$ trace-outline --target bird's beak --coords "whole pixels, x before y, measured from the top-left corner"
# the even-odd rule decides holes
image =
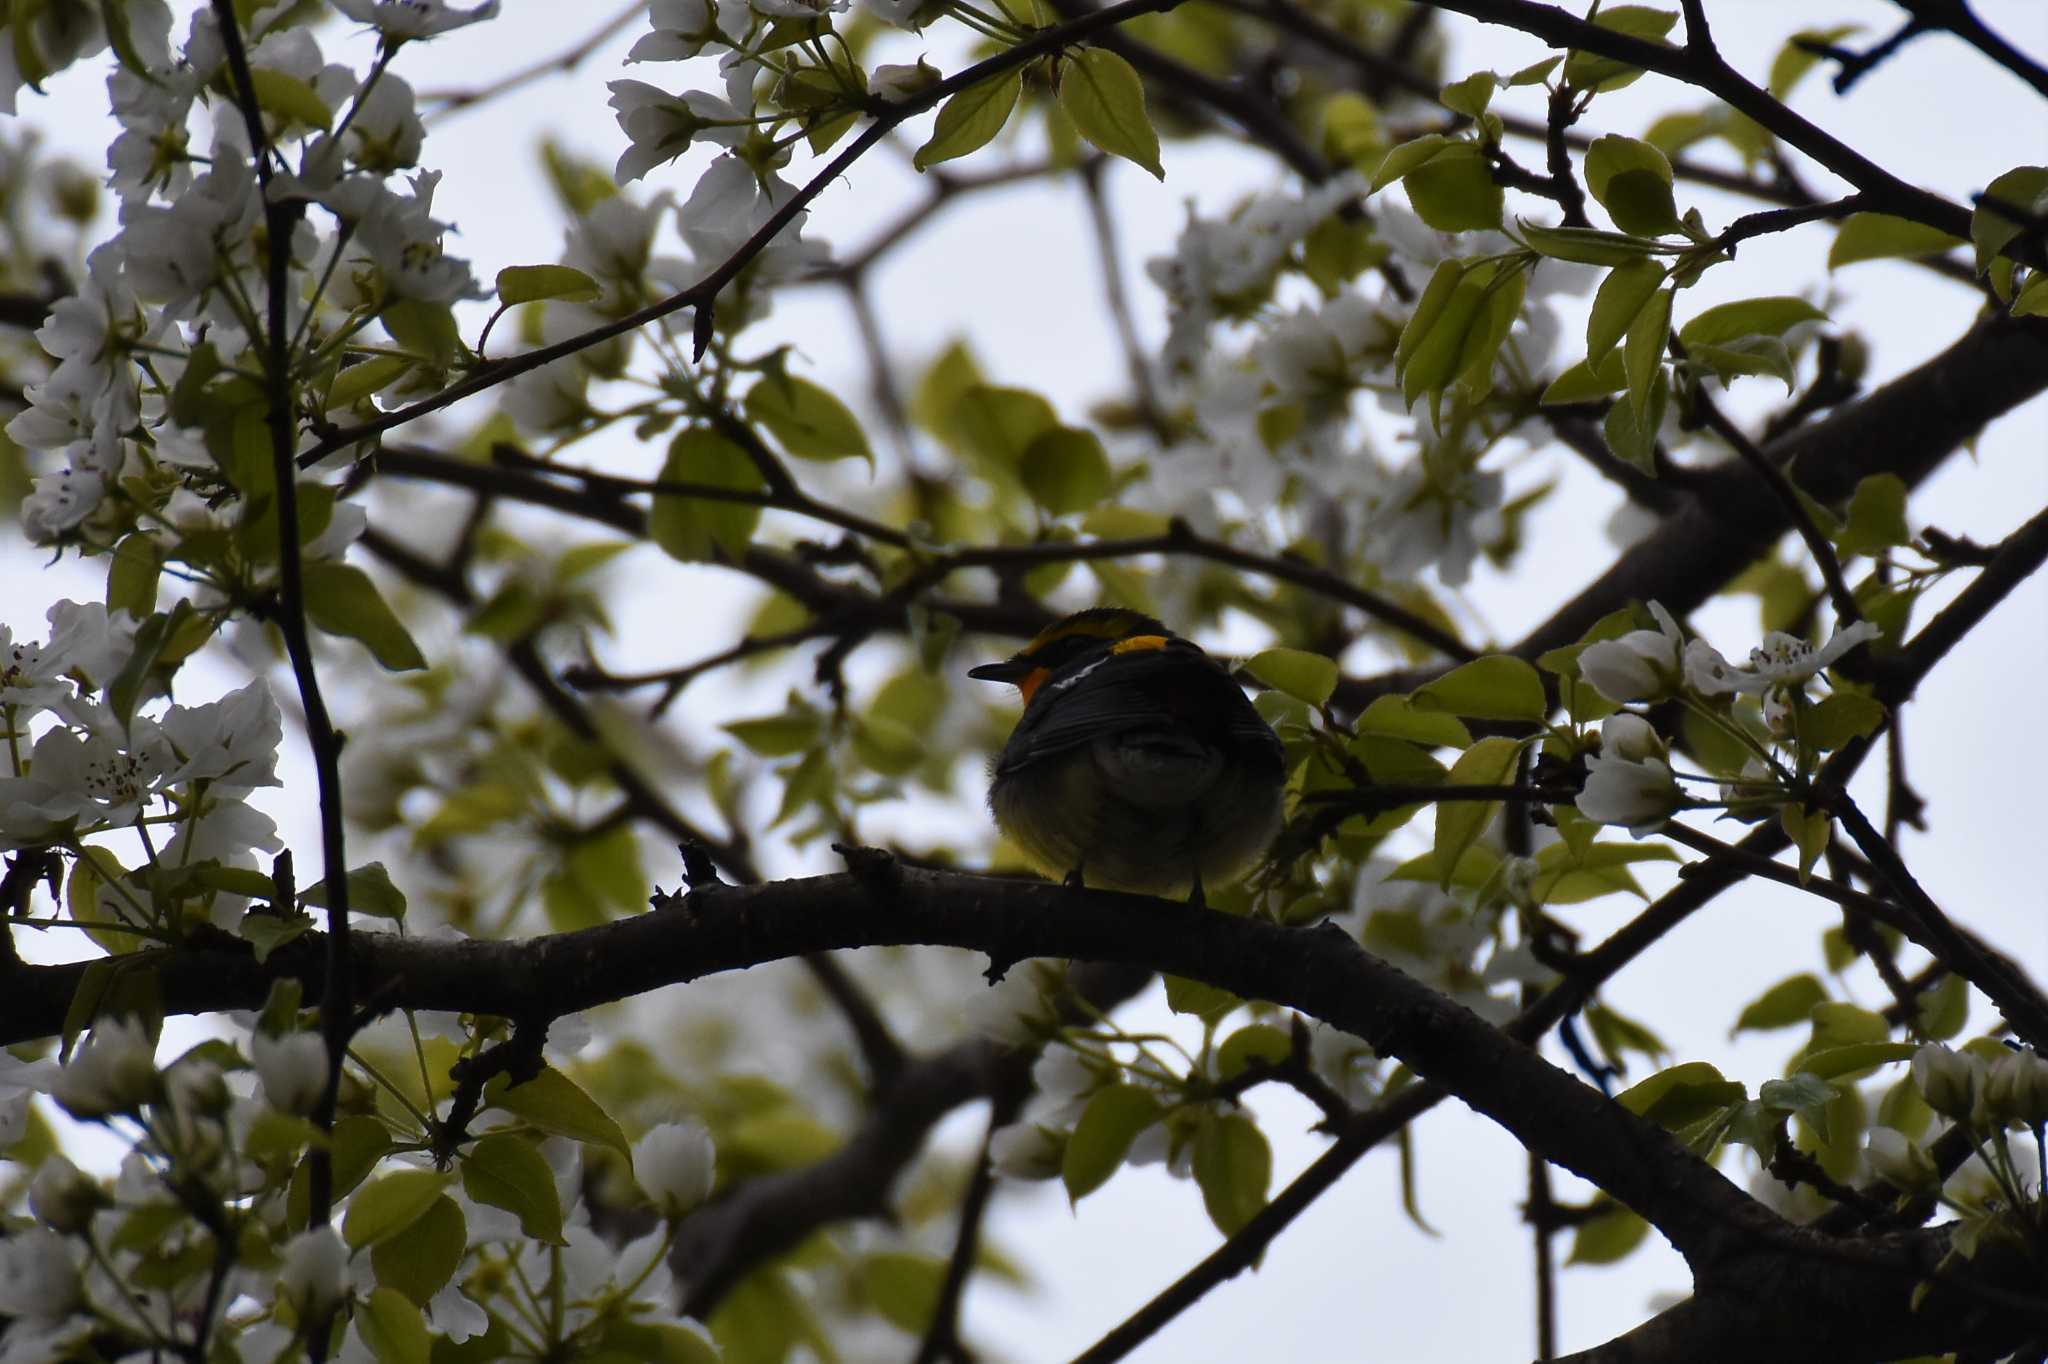
[[[978,666],[968,671],[967,676],[973,679],[1015,683],[1032,671],[1035,665],[1028,661],[1014,658]]]

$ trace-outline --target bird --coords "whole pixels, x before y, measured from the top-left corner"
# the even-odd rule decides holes
[[[1234,882],[1254,866],[1281,828],[1286,771],[1282,744],[1227,670],[1199,646],[1137,610],[1105,606],[1081,611],[1051,624],[1009,659],[972,668],[968,677],[1014,684],[1025,708],[993,766],[988,804],[999,828],[1039,872],[1064,883],[1203,902],[1207,889]]]

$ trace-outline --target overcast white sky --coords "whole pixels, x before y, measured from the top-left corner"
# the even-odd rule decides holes
[[[1420,1203],[1441,1237],[1422,1236],[1401,1216],[1391,1153],[1374,1154],[1273,1248],[1260,1272],[1223,1285],[1139,1355],[1177,1361],[1514,1359],[1531,1353],[1533,1316],[1520,1149],[1492,1126],[1449,1104],[1421,1122]],[[2048,673],[2048,588],[2027,586],[1924,687],[1907,726],[1914,781],[1932,801],[1933,832],[1908,850],[1935,897],[2039,972],[2048,970],[2044,893],[2031,855],[2041,830],[2036,782],[2048,756],[2039,721],[2039,679]],[[1050,392],[1071,419],[1121,379],[1078,191],[1031,186],[981,196],[938,220],[875,277],[875,297],[890,344],[917,362],[964,333],[994,378]],[[1001,1202],[994,1235],[1038,1280],[1032,1295],[979,1286],[969,1299],[968,1330],[1014,1360],[1063,1359],[1125,1316],[1217,1243],[1192,1186],[1135,1170],[1070,1210],[1050,1187]],[[1925,39],[1841,98],[1811,77],[1796,101],[1803,112],[1896,172],[1959,200],[2011,165],[2048,162],[2048,119],[2031,91],[1951,39]],[[539,82],[511,101],[450,120],[428,140],[428,163],[447,172],[436,207],[461,227],[451,249],[475,260],[477,275],[557,257],[563,232],[530,153],[546,133],[609,164],[622,146],[602,90],[637,27],[570,76]],[[1610,995],[1680,1048],[1753,1085],[1781,1071],[1789,1035],[1723,1041],[1739,1005],[1785,974],[1819,967],[1818,934],[1830,920],[1820,903],[1763,886],[1725,897],[1654,952]],[[1509,640],[1605,566],[1607,493],[1565,456],[1538,467],[1568,481],[1531,528],[1536,551],[1510,576],[1482,573],[1468,595],[1472,618]],[[1991,541],[2048,501],[2048,405],[2039,400],[2003,422],[1914,499],[1912,521]],[[1969,325],[1973,295],[1910,267],[1875,262],[1842,272],[1831,314],[1871,340],[1873,381],[1900,373],[1938,350]],[[1109,176],[1129,268],[1168,248],[1191,202],[1209,212],[1274,181],[1268,160],[1216,139],[1165,148],[1165,185],[1119,162]],[[399,69],[420,90],[476,82],[556,50],[612,8],[509,0],[503,19],[408,53]],[[1618,1267],[1562,1275],[1563,1344],[1583,1348],[1641,1319],[1652,1294],[1683,1289],[1684,1267],[1658,1244]],[[1723,51],[1759,81],[1786,32],[1802,25],[1860,21],[1868,38],[1890,31],[1900,14],[1881,0],[1789,6],[1773,0],[1711,0]],[[836,294],[818,289],[781,300],[761,339],[794,341],[815,376],[852,396],[865,381],[855,338]],[[1813,228],[1744,245],[1739,261],[1711,273],[1695,304],[1821,285],[1829,230]],[[852,248],[916,197],[916,176],[884,151],[823,196],[810,235]],[[12,542],[0,545],[0,620],[35,638],[51,601],[97,591],[101,572],[57,564]],[[622,664],[674,663],[674,603],[683,592],[704,603],[717,575],[648,559],[661,588],[621,607]],[[49,142],[96,166],[104,154],[104,99],[96,74],[70,73],[21,109]],[[1534,40],[1452,19],[1449,75],[1518,68],[1546,54]],[[1654,77],[1597,104],[1589,129],[1639,134],[1655,114],[1705,101]],[[1261,1102],[1284,1181],[1322,1149],[1304,1105]],[[1981,17],[2036,58],[2048,59],[2048,7],[2031,0],[1984,0]],[[1755,642],[1755,610],[1740,602],[1703,611],[1696,622],[1731,654]],[[1716,227],[1751,206],[1681,188]],[[1629,914],[1618,902],[1573,915],[1593,938]],[[1157,294],[1133,282],[1146,334],[1164,335]],[[945,1131],[963,1147],[980,1131],[976,1115],[960,1115]],[[278,810],[290,839],[312,847],[303,813]],[[649,179],[686,193],[694,175],[681,168]],[[628,448],[615,457],[646,472],[652,455]],[[727,699],[743,713],[765,709],[759,695]]]

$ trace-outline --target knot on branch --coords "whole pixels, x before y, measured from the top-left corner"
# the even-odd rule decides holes
[[[902,867],[897,858],[886,850],[856,845],[833,843],[831,848],[846,861],[849,873],[872,895],[891,894],[901,887]]]

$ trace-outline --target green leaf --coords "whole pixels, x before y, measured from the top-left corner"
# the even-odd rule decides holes
[[[1776,1029],[1807,1022],[1814,1006],[1829,999],[1825,986],[1812,973],[1800,973],[1776,984],[1743,1008],[1731,1032],[1730,1037],[1743,1031]]]
[[[1969,998],[1969,982],[1960,975],[1950,974],[1920,996],[1917,1009],[1920,1031],[1931,1041],[1946,1041],[1960,1033],[1968,1020]]]
[[[556,298],[583,301],[597,297],[602,290],[596,281],[579,269],[565,265],[548,264],[544,265],[505,267],[496,274],[496,290],[500,303],[506,306]]]
[[[1657,474],[1656,454],[1658,433],[1662,425],[1671,390],[1669,376],[1660,369],[1654,375],[1648,410],[1639,416],[1629,403],[1615,403],[1603,420],[1603,434],[1611,450],[1616,456],[1652,476]]]
[[[1685,1062],[1656,1073],[1616,1097],[1616,1102],[1635,1113],[1674,1131],[1692,1126],[1747,1099],[1746,1086],[1725,1079],[1716,1068],[1706,1062]]]
[[[1167,974],[1162,977],[1169,1008],[1176,1013],[1198,1017],[1207,1022],[1214,1022],[1238,1007],[1243,1001],[1227,990],[1183,977]]]
[[[1456,382],[1467,399],[1475,404],[1482,401],[1491,393],[1497,354],[1519,316],[1529,276],[1525,270],[1512,270],[1488,289],[1474,323],[1466,334],[1456,362]]]
[[[1053,516],[1089,511],[1108,495],[1113,485],[1112,471],[1100,439],[1092,431],[1057,425],[1034,438],[1020,457],[1018,472],[1023,486],[1034,502]]]
[[[404,356],[380,355],[349,365],[338,372],[328,391],[326,406],[328,410],[352,406],[395,382],[415,367],[415,360]]]
[[[1239,1029],[1221,1044],[1216,1053],[1216,1073],[1219,1079],[1228,1081],[1240,1075],[1255,1061],[1278,1065],[1285,1063],[1293,1053],[1293,1042],[1287,1032],[1271,1024],[1253,1023]]]
[[[250,71],[251,87],[261,108],[290,122],[327,131],[331,127],[333,114],[311,84],[274,67],[256,66]]]
[[[1378,165],[1370,182],[1369,193],[1373,193],[1402,178],[1453,146],[1460,145],[1457,140],[1438,134],[1428,134],[1408,140],[1389,149]]]
[[[1597,366],[1582,361],[1566,369],[1546,388],[1539,401],[1544,405],[1574,404],[1590,402],[1625,389],[1628,382],[1620,352],[1610,349]]]
[[[1339,676],[1337,663],[1324,656],[1292,648],[1274,648],[1260,652],[1245,663],[1245,670],[1265,684],[1317,707],[1324,705],[1333,693]]]
[[[731,722],[722,727],[758,756],[773,758],[792,756],[807,750],[817,742],[821,731],[820,717],[815,711],[791,710],[778,715]]]
[[[562,1212],[551,1168],[530,1139],[508,1133],[493,1133],[480,1138],[459,1161],[463,1189],[473,1200],[511,1212],[518,1217],[522,1231],[530,1238],[552,1245],[566,1244],[562,1235]]]
[[[2022,166],[2001,174],[1987,185],[1970,221],[1978,274],[1986,273],[2005,248],[2025,230],[2025,223],[2015,221],[1994,205],[1993,200],[2038,218],[2048,215],[2048,167]]]
[[[1823,58],[1808,46],[1835,45],[1860,31],[1860,26],[1851,24],[1821,29],[1802,30],[1787,39],[1774,58],[1770,69],[1767,88],[1774,98],[1783,101],[1809,71]]]
[[[998,468],[1017,468],[1035,440],[1059,425],[1055,411],[1045,398],[1029,390],[977,384],[966,388],[952,408],[950,423],[968,452]]]
[[[189,601],[180,599],[170,612],[152,615],[137,628],[131,653],[115,677],[90,679],[93,684],[104,689],[108,704],[118,722],[125,728],[143,699],[152,676],[171,639],[194,613]]]
[[[1592,228],[1548,227],[1517,219],[1517,232],[1529,248],[1549,258],[1599,266],[1616,266],[1639,260],[1667,249],[1654,240]]]
[[[461,345],[460,334],[452,310],[446,305],[419,299],[400,298],[388,303],[379,314],[379,319],[395,341],[409,353],[423,358],[433,366],[444,368],[451,364]]]
[[[1452,278],[1450,292],[1434,313],[1425,313],[1420,304],[1397,344],[1397,370],[1402,383],[1404,400],[1412,405],[1423,394],[1440,394],[1461,372],[1467,340],[1487,301],[1489,288],[1498,273],[1495,262],[1481,262],[1466,269],[1459,262],[1446,262],[1430,283],[1433,290],[1447,266],[1460,265],[1460,272]],[[1413,346],[1409,346],[1409,336],[1421,328],[1421,333]],[[1409,349],[1404,366],[1399,351]],[[1423,303],[1428,301],[1429,290],[1425,290]]]
[[[347,564],[328,560],[311,560],[302,565],[306,612],[310,621],[324,632],[357,640],[366,646],[380,665],[391,672],[425,669],[426,662],[404,625],[385,602],[366,573]]]
[[[1798,738],[1817,751],[1835,751],[1854,740],[1873,734],[1883,722],[1887,714],[1885,707],[1873,698],[1852,691],[1836,691],[1804,712],[1799,721]]]
[[[2013,317],[2048,316],[2048,274],[2036,270],[2014,298],[2011,310]]]
[[[1887,473],[1868,476],[1859,481],[1852,496],[1841,531],[1834,537],[1838,549],[1845,554],[1869,554],[1909,544],[1913,538],[1906,522],[1907,487],[1899,476]]]
[[[1636,318],[1664,281],[1667,273],[1665,266],[1646,258],[1636,258],[1614,267],[1598,289],[1589,317],[1587,331],[1587,366],[1597,367],[1627,332]]]
[[[1565,1261],[1566,1265],[1585,1264],[1598,1265],[1618,1262],[1634,1250],[1647,1236],[1649,1225],[1643,1218],[1621,1204],[1602,1198],[1603,1210],[1577,1226],[1573,1234],[1572,1247]]]
[[[1233,1235],[1264,1207],[1271,1176],[1271,1150],[1256,1124],[1241,1112],[1205,1116],[1196,1130],[1192,1154],[1192,1170],[1212,1222],[1225,1236]]]
[[[1672,170],[1665,155],[1649,143],[1616,135],[1605,135],[1595,139],[1584,157],[1584,172],[1590,194],[1606,208],[1618,228],[1633,236],[1656,236],[1680,230],[1672,188]]]
[[[864,434],[852,412],[832,393],[806,380],[784,374],[770,374],[754,385],[743,402],[747,416],[767,427],[789,454],[806,460],[832,460],[856,456],[872,462],[872,454]]]
[[[163,548],[154,537],[140,531],[122,537],[109,556],[106,597],[108,611],[125,610],[139,620],[146,620],[154,613],[161,570],[164,563]]]
[[[407,900],[392,881],[386,868],[381,862],[372,862],[349,870],[346,879],[350,911],[395,920],[404,918]],[[325,907],[329,904],[328,889],[324,879],[300,894],[301,903],[308,906]]]
[[[590,1096],[560,1071],[549,1065],[534,1077],[515,1086],[505,1086],[501,1080],[493,1080],[485,1092],[486,1104],[527,1120],[541,1131],[608,1148],[630,1161],[630,1147],[620,1127]]]
[[[1482,152],[1473,144],[1458,141],[1404,176],[1402,182],[1415,213],[1429,226],[1444,232],[1496,229],[1501,225],[1505,196]]]
[[[1653,295],[1639,313],[1627,332],[1622,349],[1624,369],[1628,379],[1629,407],[1637,423],[1645,420],[1653,399],[1656,379],[1663,369],[1663,360],[1668,340],[1674,290],[1663,290]]]
[[[1147,112],[1141,79],[1125,58],[1105,49],[1091,47],[1072,51],[1058,69],[1058,99],[1061,106],[1082,136],[1103,152],[1128,159],[1163,181],[1159,139]]]
[[[1071,1201],[1077,1201],[1107,1181],[1122,1162],[1136,1136],[1160,1117],[1162,1109],[1152,1091],[1135,1085],[1115,1084],[1102,1088],[1090,1097],[1068,1140],[1062,1162],[1062,1180]]]
[[[1483,71],[1442,87],[1439,93],[1439,102],[1445,107],[1476,121],[1484,114],[1501,81],[1490,71]]]
[[[1563,80],[1578,90],[1596,92],[1616,90],[1631,84],[1644,73],[1631,63],[1576,49],[1568,55],[1563,70]],[[1640,5],[1621,5],[1602,9],[1590,19],[1596,26],[1650,41],[1660,41],[1677,22],[1677,14]]]
[[[425,1214],[441,1196],[447,1178],[437,1171],[422,1169],[400,1169],[385,1174],[365,1185],[350,1199],[342,1228],[343,1238],[351,1250],[373,1245],[406,1231]]]
[[[1014,68],[951,95],[939,110],[932,137],[914,154],[913,163],[918,171],[972,153],[992,140],[1007,123],[1022,88],[1022,71]]]
[[[1809,1072],[1798,1072],[1787,1078],[1765,1081],[1759,1087],[1757,1102],[1766,1108],[1778,1111],[1803,1115],[1825,1134],[1827,1109],[1839,1096],[1838,1087]]]
[[[378,1287],[356,1308],[353,1318],[355,1328],[380,1364],[431,1364],[431,1342],[420,1307],[404,1294],[390,1287]]]
[[[1943,254],[1966,243],[1962,238],[1919,222],[1886,214],[1862,212],[1850,215],[1841,225],[1830,249],[1827,264],[1830,270],[1867,260],[1893,258],[1915,259]]]
[[[467,1224],[459,1205],[443,1193],[404,1235],[383,1240],[372,1249],[372,1265],[380,1285],[402,1292],[412,1302],[422,1307],[451,1280],[467,1249]]]
[[[1420,706],[1408,697],[1388,693],[1376,698],[1354,722],[1355,733],[1411,741],[1433,747],[1467,748],[1472,741],[1467,728],[1452,715]]]
[[[1549,711],[1540,674],[1528,663],[1509,655],[1489,655],[1464,664],[1412,693],[1417,707],[1477,719],[1540,721]]]
[[[1798,1069],[1825,1080],[1860,1078],[1884,1064],[1910,1060],[1919,1045],[1911,1042],[1866,1041],[1810,1050],[1797,1061]]]
[[[747,545],[760,521],[761,506],[657,492],[649,514],[649,535],[669,556],[688,563],[723,556],[735,559]],[[691,428],[677,434],[671,442],[660,476],[660,482],[697,484],[746,492],[764,492],[767,486],[756,463],[741,446],[709,428]]]
[[[1738,377],[1753,375],[1767,375],[1778,378],[1785,384],[1788,394],[1794,389],[1795,372],[1788,348],[1782,340],[1773,336],[1751,335],[1723,345],[1698,344],[1689,347],[1688,358],[1695,367],[1709,371],[1725,384]]]
[[[877,1252],[862,1259],[857,1278],[875,1312],[900,1330],[915,1336],[927,1331],[938,1305],[947,1271],[947,1261],[939,1257],[901,1252]]]
[[[1442,873],[1440,885],[1447,889],[1464,852],[1476,843],[1501,803],[1496,800],[1452,800],[1437,804],[1434,853]],[[1500,735],[1480,739],[1456,759],[1444,785],[1449,786],[1499,786],[1513,780],[1522,747],[1515,741]]]
[[[1780,336],[1799,323],[1827,320],[1827,314],[1804,299],[1788,296],[1772,296],[1735,301],[1706,309],[1686,323],[1679,329],[1679,339],[1688,347],[1698,344],[1721,345],[1752,335]]]

